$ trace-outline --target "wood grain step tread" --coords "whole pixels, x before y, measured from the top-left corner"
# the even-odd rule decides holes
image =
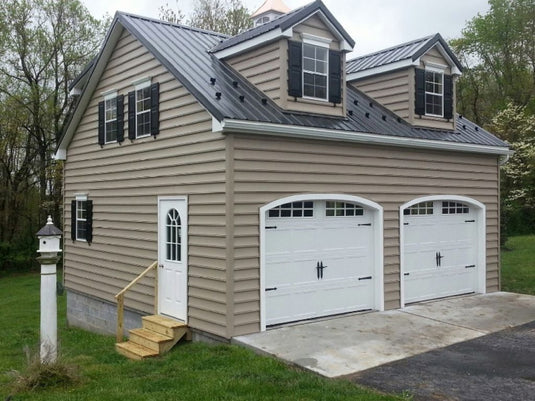
[[[149,349],[140,345],[130,342],[124,342],[122,343],[118,343],[114,346],[116,346],[116,350],[123,355],[131,359],[136,359],[140,360],[146,358],[158,356],[158,352]]]
[[[167,317],[159,315],[151,315],[149,316],[145,316],[141,319],[169,328],[177,328],[184,327],[188,326],[185,323],[177,321]]]
[[[130,334],[134,334],[138,336],[153,342],[158,343],[169,341],[173,341],[173,338],[159,333],[154,332],[154,331],[141,328],[137,329],[134,329],[130,330]]]

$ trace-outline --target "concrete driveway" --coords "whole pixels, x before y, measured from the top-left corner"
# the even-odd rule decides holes
[[[251,335],[235,337],[233,342],[276,357],[291,364],[295,364],[328,377],[334,377],[350,375],[382,365],[462,342],[474,339],[509,328],[535,321],[535,296],[499,292],[484,295],[480,294],[451,298],[412,305],[402,310],[357,314],[286,326]]]

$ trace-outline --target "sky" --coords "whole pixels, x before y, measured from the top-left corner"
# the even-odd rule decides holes
[[[443,1],[421,0],[322,0],[327,7],[356,42],[353,55],[362,55],[439,32],[447,40],[460,36],[462,30],[469,21],[478,14],[484,14],[490,9],[486,0],[453,0]],[[170,8],[177,9],[177,0],[81,0],[93,16],[100,18],[106,14],[113,15],[118,10],[149,17],[158,18],[159,14],[159,7],[168,4]],[[188,16],[193,8],[194,0],[178,0],[178,7]],[[313,0],[284,0],[285,4],[292,9],[308,4]],[[244,4],[249,10],[255,11],[265,0],[242,0]]]

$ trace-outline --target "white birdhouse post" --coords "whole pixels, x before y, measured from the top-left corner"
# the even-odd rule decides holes
[[[52,363],[56,361],[57,355],[57,327],[56,272],[57,268],[56,265],[59,259],[61,236],[63,232],[53,225],[51,217],[49,216],[46,224],[37,234],[39,241],[39,247],[38,252],[42,255],[36,259],[41,263],[41,286],[40,293],[41,297],[40,322],[40,358],[42,363]]]

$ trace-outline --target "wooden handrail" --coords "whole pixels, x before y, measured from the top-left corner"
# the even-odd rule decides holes
[[[130,289],[149,272],[154,269],[156,269],[155,277],[154,292],[155,297],[154,306],[155,314],[157,313],[158,291],[158,272],[157,268],[159,262],[155,261],[139,275],[120,291],[120,292],[115,295],[117,302],[117,323],[116,340],[119,344],[123,339],[124,317],[124,297],[126,292]]]

